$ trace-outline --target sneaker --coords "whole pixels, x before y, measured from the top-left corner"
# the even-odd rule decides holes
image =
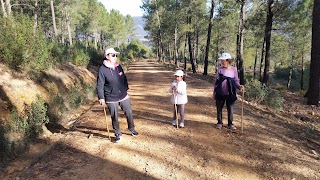
[[[121,141],[121,135],[117,134],[115,134],[115,142],[117,143]]]
[[[138,136],[140,134],[137,132],[133,129],[134,130],[130,130],[132,134],[130,135],[134,136]]]
[[[222,128],[222,124],[217,124],[216,127],[217,129],[221,129]]]
[[[179,127],[184,128],[184,123],[180,123],[179,126]]]
[[[176,126],[176,120],[173,120],[172,123],[173,126]]]
[[[236,130],[237,129],[234,125],[231,125],[227,127],[232,130]]]

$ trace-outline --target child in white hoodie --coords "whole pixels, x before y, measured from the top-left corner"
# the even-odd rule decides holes
[[[177,111],[180,115],[180,118],[179,125],[182,129],[184,126],[184,118],[185,112],[184,114],[185,105],[188,101],[187,96],[187,92],[186,83],[183,79],[184,74],[182,70],[177,70],[175,74],[175,79],[171,84],[169,91],[171,94],[171,103],[174,104],[174,112],[172,124],[174,126],[178,125],[177,124],[177,120],[178,118],[176,113],[176,109],[177,107]]]

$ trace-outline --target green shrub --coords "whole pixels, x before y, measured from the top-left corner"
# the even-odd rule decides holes
[[[50,58],[52,59],[53,63],[53,64],[58,63],[65,62],[70,58],[70,54],[67,46],[61,43],[54,41],[50,43]]]
[[[95,49],[91,47],[90,47],[86,49],[88,50],[87,51],[90,58],[90,63],[92,64],[96,64],[100,65],[101,63],[101,61],[100,61],[102,58],[99,52]],[[103,54],[103,52],[100,53]]]
[[[0,156],[0,172],[1,170],[2,169],[4,164],[7,163],[9,156],[10,153],[9,144],[7,137],[5,136],[6,132],[5,127],[3,125],[4,123],[2,119],[0,119],[0,153],[1,151]]]
[[[18,15],[14,17],[16,18],[1,19],[0,34],[0,59],[9,67],[16,70],[24,69],[28,70],[33,69],[41,70],[46,68],[49,64],[48,60],[49,54],[49,47],[41,31],[39,30],[34,31],[33,24],[33,20],[23,15]]]
[[[72,108],[78,108],[83,101],[84,100],[83,95],[84,93],[80,91],[79,87],[72,87],[69,91],[69,95],[68,97],[69,103]]]
[[[287,87],[279,83],[277,83],[274,88],[277,90],[282,91],[287,90]]]
[[[263,101],[267,97],[268,93],[268,87],[264,86],[266,85],[261,84],[261,82],[255,79],[251,79],[253,80],[248,81],[245,88],[246,93],[245,94],[245,98],[252,102],[259,103]]]
[[[67,108],[65,104],[64,105],[64,100],[62,96],[61,96],[59,92],[58,94],[56,94],[52,100],[52,104],[57,107],[57,111],[58,109],[57,114],[59,115],[67,111]]]
[[[30,115],[28,121],[30,125],[30,129],[29,134],[32,138],[36,137],[42,133],[43,133],[42,125],[48,123],[49,121],[49,119],[47,115],[47,107],[43,99],[39,96],[37,96],[37,100],[31,104],[31,108]]]
[[[9,124],[8,125],[8,130],[11,132],[17,132],[25,134],[25,133],[29,131],[29,125],[27,121],[26,117],[28,117],[27,115],[23,117],[20,117],[19,114],[16,109],[13,109],[11,112],[10,116],[11,120]],[[26,107],[25,105],[25,110],[23,111],[27,112],[28,110],[26,109],[27,105]]]
[[[279,111],[283,110],[283,104],[284,100],[283,98],[278,91],[274,90],[269,90],[269,92],[267,96],[264,101],[268,106],[277,111]]]
[[[90,60],[89,54],[87,53],[83,47],[78,44],[74,46],[71,49],[72,57],[71,62],[76,65],[81,66],[87,66],[89,64]]]

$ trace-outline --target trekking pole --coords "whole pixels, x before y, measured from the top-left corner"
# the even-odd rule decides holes
[[[174,92],[176,92],[174,89],[173,93],[174,99],[174,103],[176,118],[176,126],[178,129],[178,114],[177,110],[176,97],[176,93]]]
[[[243,105],[244,101],[244,88],[242,91],[242,101],[241,114],[241,133],[243,133],[243,110],[244,106],[243,108],[244,104]]]
[[[104,105],[104,112],[106,120],[106,126],[108,134],[109,139],[111,139],[110,136],[109,127],[108,126],[108,122],[106,110],[106,108]]]

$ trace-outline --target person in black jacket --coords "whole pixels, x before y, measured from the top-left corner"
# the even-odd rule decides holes
[[[118,105],[123,110],[126,116],[128,127],[132,134],[132,136],[138,136],[138,132],[135,129],[130,99],[127,93],[128,88],[128,84],[127,79],[124,73],[123,69],[116,59],[119,53],[112,48],[106,49],[104,55],[105,59],[100,67],[99,66],[97,81],[97,90],[99,102],[103,106],[107,105],[112,121],[112,125],[115,132],[115,142],[120,142],[122,135],[118,119]]]

